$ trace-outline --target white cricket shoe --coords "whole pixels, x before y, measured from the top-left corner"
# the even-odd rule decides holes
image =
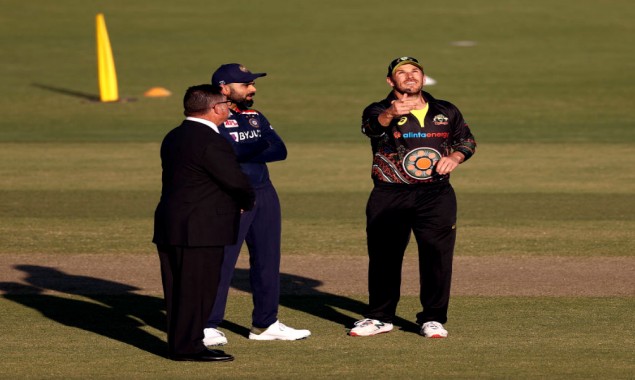
[[[448,335],[448,331],[444,328],[442,324],[438,322],[431,321],[423,324],[421,328],[420,334],[428,338],[446,338]]]
[[[204,335],[203,344],[207,347],[214,346],[218,346],[227,345],[228,341],[224,333],[214,328],[204,328]]]
[[[378,320],[372,319],[364,319],[359,321],[355,322],[355,327],[352,328],[349,333],[350,336],[370,336],[382,333],[387,333],[393,329],[393,323],[388,323],[382,322]]]
[[[277,321],[264,330],[252,326],[249,336],[249,339],[254,340],[263,340],[261,341],[270,340],[297,340],[304,339],[310,336],[311,332],[308,330],[300,330],[289,327],[283,324],[279,321]]]

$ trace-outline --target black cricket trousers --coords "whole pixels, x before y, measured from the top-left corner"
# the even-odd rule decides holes
[[[420,285],[420,300],[423,310],[417,314],[417,323],[421,324],[430,321],[446,323],[450,294],[453,254],[456,237],[456,221],[457,207],[455,193],[448,181],[439,183],[407,184],[390,184],[376,183],[369,198],[366,209],[367,219],[367,240],[369,260],[368,285],[369,293],[369,306],[365,317],[391,323],[395,315],[400,293],[402,266],[404,253],[413,232],[418,246]]]

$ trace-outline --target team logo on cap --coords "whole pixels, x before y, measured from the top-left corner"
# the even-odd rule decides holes
[[[247,73],[250,71],[243,66],[244,65],[239,65],[239,69],[243,72]]]

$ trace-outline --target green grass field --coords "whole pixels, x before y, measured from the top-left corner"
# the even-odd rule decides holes
[[[404,330],[397,324],[396,331],[368,339],[348,337],[342,325],[326,319],[329,314],[317,305],[337,300],[329,298],[324,299],[284,297],[282,312],[289,324],[311,324],[314,335],[305,341],[287,342],[255,342],[244,338],[250,319],[244,311],[250,308],[249,297],[234,297],[227,314],[240,315],[226,331],[230,342],[226,349],[237,357],[233,363],[216,364],[171,362],[156,356],[164,350],[164,335],[155,328],[138,322],[141,318],[150,325],[157,321],[141,306],[157,307],[161,301],[156,298],[148,300],[137,297],[68,297],[26,296],[7,296],[12,301],[1,300],[0,315],[4,323],[16,326],[11,334],[3,338],[4,346],[13,348],[3,352],[2,378],[222,378],[252,379],[335,378],[367,379],[372,378],[549,378],[559,379],[604,377],[613,379],[632,378],[632,334],[625,336],[624,332],[632,331],[632,311],[635,306],[632,298],[585,298],[583,302],[575,298],[456,297],[453,303],[452,322],[447,323],[453,337],[443,340],[426,340],[410,330],[412,324],[406,324]],[[417,311],[418,299],[408,296],[400,304],[399,313],[412,314]],[[366,300],[348,299],[336,311],[352,319],[358,317],[346,310]],[[48,311],[43,316],[31,309]],[[24,355],[23,349],[39,357]]]
[[[635,257],[635,108],[634,4],[626,0],[589,1],[452,0],[444,2],[318,1],[156,1],[2,0],[0,35],[0,255],[47,253],[55,255],[118,253],[128,255],[154,254],[151,238],[152,214],[160,194],[159,144],[165,133],[182,121],[181,98],[186,86],[208,82],[213,70],[224,62],[241,62],[254,71],[269,73],[257,81],[256,107],[264,112],[288,145],[289,159],[269,166],[283,205],[283,255],[365,256],[364,209],[370,188],[370,147],[359,127],[362,108],[388,94],[384,70],[391,59],[405,54],[418,57],[437,84],[427,89],[436,97],[452,101],[463,111],[479,143],[476,156],[452,174],[460,208],[457,256]],[[310,340],[287,344],[258,345],[240,337],[248,321],[249,299],[239,295],[231,305],[235,326],[228,334],[237,362],[215,366],[174,363],[159,357],[165,337],[156,315],[144,315],[160,307],[160,294],[140,300],[126,296],[33,295],[7,294],[0,301],[1,330],[0,373],[1,378],[335,378],[598,378],[633,378],[634,294],[627,298],[456,297],[451,307],[450,340],[430,342],[403,330],[370,340],[348,339],[341,324],[311,305],[332,303],[334,299],[284,299],[285,324],[313,326]],[[103,104],[92,100],[98,95],[95,44],[95,14],[104,12],[115,58],[122,102]],[[358,318],[365,294],[345,294],[344,314],[351,320]],[[172,90],[174,96],[159,99],[143,98],[143,92],[156,85]],[[408,319],[417,311],[417,297],[404,297],[399,314]],[[456,41],[475,41],[475,46],[463,47]]]

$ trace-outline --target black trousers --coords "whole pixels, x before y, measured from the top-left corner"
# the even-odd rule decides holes
[[[400,296],[401,276],[404,252],[409,242],[411,233],[414,234],[418,247],[420,283],[420,301],[423,309],[417,316],[417,323],[421,324],[430,321],[446,323],[450,294],[453,254],[456,236],[456,198],[453,188],[448,182],[440,183],[411,185],[393,184],[376,184],[369,198],[366,211],[367,217],[367,238],[369,261],[368,283],[369,295],[369,307],[364,317],[392,323]]]
[[[162,281],[167,313],[167,324],[168,352],[170,356],[197,353],[205,350],[202,340],[206,321],[211,312],[217,291],[223,258],[223,246],[213,247],[198,247],[194,248],[167,246],[157,246],[158,252],[160,258]]]

